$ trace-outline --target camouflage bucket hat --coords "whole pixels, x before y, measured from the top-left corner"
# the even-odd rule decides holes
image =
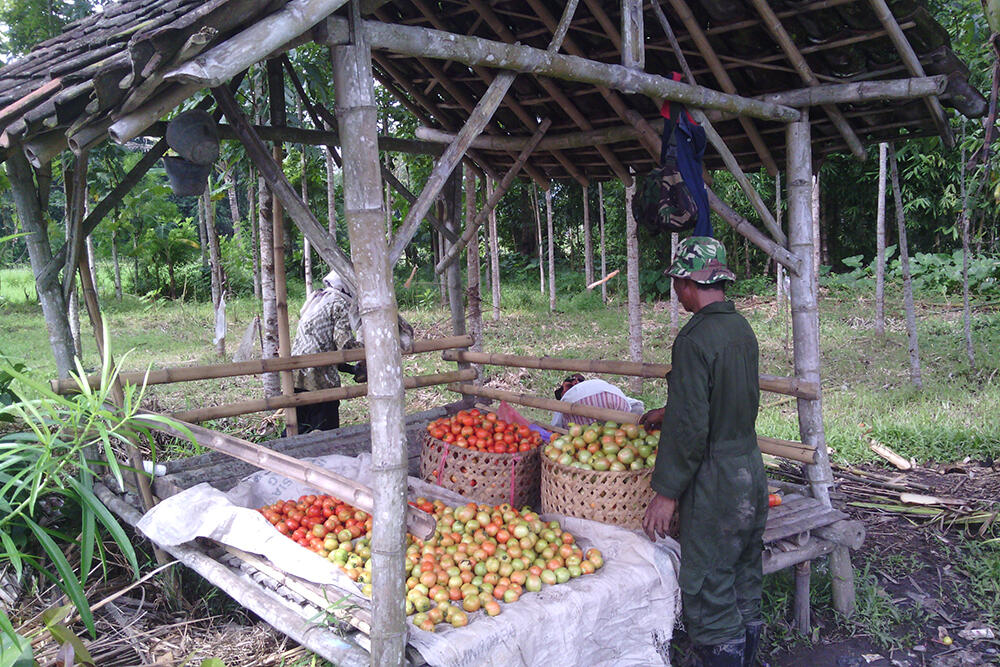
[[[665,275],[678,278],[687,278],[702,284],[713,284],[724,280],[735,281],[735,275],[726,265],[726,252],[724,246],[714,238],[708,237],[693,236],[685,239],[679,244],[675,259],[671,266],[665,271]]]

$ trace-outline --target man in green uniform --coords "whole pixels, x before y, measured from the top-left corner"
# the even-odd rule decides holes
[[[768,510],[766,478],[754,428],[759,404],[758,343],[750,325],[725,298],[724,283],[735,278],[725,264],[725,248],[710,237],[690,237],[681,242],[676,259],[668,270],[681,303],[693,315],[674,341],[666,407],[644,414],[642,424],[663,424],[651,486],[656,493],[647,510],[643,526],[650,540],[669,533],[679,504],[679,539],[682,559],[679,578],[685,627],[692,643],[695,663],[709,667],[744,667],[752,664],[761,632],[762,537]]]

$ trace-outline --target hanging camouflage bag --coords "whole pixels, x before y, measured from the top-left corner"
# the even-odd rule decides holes
[[[654,234],[679,232],[694,228],[698,218],[698,207],[678,168],[676,154],[675,123],[667,117],[664,121],[660,165],[647,174],[637,177],[637,188],[633,203],[633,212],[638,223]]]

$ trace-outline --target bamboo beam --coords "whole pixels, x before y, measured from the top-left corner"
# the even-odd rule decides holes
[[[715,53],[702,29],[684,0],[669,0],[672,7],[684,25],[702,57],[709,66],[721,89],[726,93],[735,94],[737,89]],[[776,163],[761,135],[752,121],[741,116],[739,121],[744,131],[764,165],[770,174],[775,174],[778,170]],[[658,5],[660,0],[653,0],[654,5]],[[709,108],[703,105],[693,105],[702,108]]]
[[[924,77],[925,73],[917,55],[888,6],[884,0],[868,0],[871,6],[900,56],[902,61],[911,75],[917,77]],[[954,138],[944,110],[936,96],[929,96],[924,99],[933,121],[946,148],[954,148]]]
[[[554,54],[527,46],[503,43],[471,36],[456,35],[425,28],[400,25],[389,25],[371,21],[363,21],[363,26],[372,47],[407,55],[452,60],[471,66],[481,65],[613,88],[625,93],[645,95],[655,100],[669,99],[695,107],[728,111],[766,120],[789,122],[800,118],[800,112],[794,109],[674,81],[660,76],[636,72],[620,66],[592,61],[580,57]],[[346,20],[330,16],[326,22],[325,40],[333,44],[346,43],[349,34]]]
[[[171,417],[188,422],[196,423],[245,414],[296,407],[331,401],[337,401],[366,396],[368,389],[366,382],[355,385],[298,393],[293,395],[269,397],[216,406],[211,406],[172,413]],[[413,389],[475,379],[476,373],[472,368],[442,373],[408,377],[403,378],[404,389]]]
[[[304,33],[344,5],[348,0],[291,0],[284,8],[260,20],[238,34],[206,52],[165,73],[164,79],[192,83],[198,83],[203,87],[217,87],[251,65],[263,60],[290,40]]]
[[[830,84],[758,96],[762,100],[795,107],[820,106],[825,104],[854,103],[877,101],[906,100],[944,94],[947,83],[947,75],[930,76],[888,80],[866,81],[838,84]]]
[[[758,436],[758,447],[764,453],[807,464],[814,464],[816,460],[816,449],[802,443],[774,438]]]
[[[787,249],[773,240],[740,215],[727,204],[710,188],[706,188],[710,208],[714,211],[738,233],[746,238],[773,259],[793,273],[799,273],[801,260]]]
[[[483,207],[467,225],[460,239],[449,248],[435,268],[436,274],[440,274],[458,258],[461,252],[477,234],[480,227],[513,183],[518,173],[529,157],[551,124],[551,120],[546,118],[539,126],[532,138],[518,156],[516,161],[504,176],[500,183],[493,191],[489,199]]]
[[[524,393],[499,390],[467,383],[456,383],[448,386],[449,390],[462,394],[478,396],[566,414],[591,418],[603,421],[614,421],[620,423],[638,423],[639,415],[622,411],[585,405],[552,399],[541,398]]]
[[[766,0],[751,0],[766,27],[801,77],[806,84],[812,87],[820,86],[820,82],[816,77],[775,13]],[[852,153],[859,159],[863,160],[865,156],[865,150],[850,124],[840,111],[835,105],[827,103],[821,106],[824,111],[845,140]]]
[[[145,372],[124,372],[119,375],[121,382],[138,385],[152,385],[240,376],[293,370],[318,366],[327,366],[360,361],[366,357],[363,347],[352,349],[286,357],[251,360],[243,362],[171,368]],[[472,346],[472,337],[466,335],[414,341],[410,349],[401,351],[406,355]],[[79,390],[79,385],[73,380],[50,380],[52,391],[61,395],[74,393]],[[100,374],[87,375],[86,381],[91,388],[100,387]]]
[[[356,285],[354,268],[350,260],[316,219],[311,211],[288,181],[283,172],[252,127],[227,86],[219,86],[211,91],[230,124],[236,131],[248,155],[283,207],[291,216],[296,225],[309,240],[312,246],[328,265],[336,269],[349,284]]]
[[[619,126],[587,131],[566,133],[545,137],[540,140],[535,150],[544,151],[592,147],[597,144],[622,142],[634,140],[638,134],[636,128],[625,126]],[[497,151],[520,151],[533,140],[533,136],[505,136],[481,135],[472,142],[472,147]],[[454,139],[455,134],[429,127],[419,126],[415,131],[416,137],[432,144],[448,143]]]
[[[303,461],[264,446],[194,424],[176,420],[163,420],[162,415],[141,409],[133,419],[153,430],[186,440],[190,439],[197,445],[222,453],[249,464],[310,486],[333,496],[369,513],[373,511],[373,494],[371,489],[357,482],[309,462]],[[415,509],[406,513],[406,528],[416,536],[425,539],[431,536],[436,528],[434,518]]]
[[[553,357],[534,357],[447,349],[442,354],[442,359],[448,361],[521,368],[623,375],[647,378],[661,379],[666,377],[672,367],[668,364],[659,364],[644,362],[631,362],[612,360],[594,360]],[[767,375],[760,375],[760,385],[761,390],[806,398],[816,396],[818,392],[818,385],[795,378]]]
[[[464,155],[472,140],[481,133],[497,108],[516,77],[515,73],[507,72],[497,77],[475,107],[453,143],[449,145],[435,165],[417,200],[410,208],[392,241],[389,251],[390,266],[396,263],[415,234],[421,221],[446,182],[448,177]]]

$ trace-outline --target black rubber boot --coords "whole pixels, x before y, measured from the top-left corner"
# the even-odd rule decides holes
[[[745,640],[744,659],[741,667],[752,667],[756,664],[756,655],[764,627],[764,623],[760,621],[756,621],[747,624],[745,628]]]
[[[745,638],[737,641],[714,645],[696,645],[692,647],[695,659],[694,664],[698,667],[744,667],[745,663]]]

